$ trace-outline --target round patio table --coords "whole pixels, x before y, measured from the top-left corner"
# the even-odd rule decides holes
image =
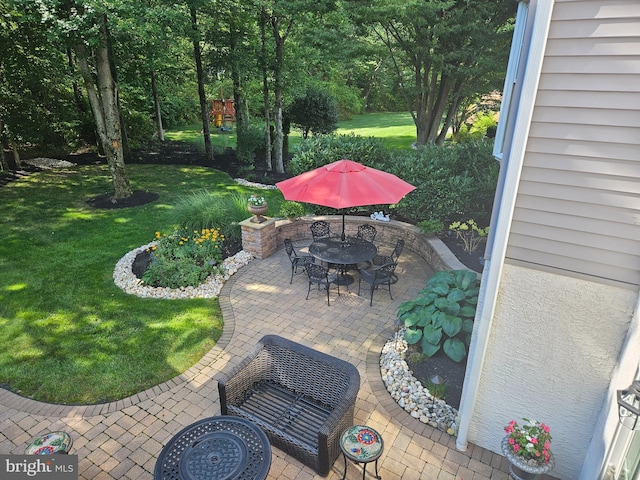
[[[344,241],[336,237],[320,238],[313,242],[309,248],[309,253],[320,260],[329,263],[335,264],[341,266],[341,271],[338,277],[338,283],[343,285],[353,283],[353,277],[345,273],[344,266],[361,263],[372,259],[377,253],[377,247],[371,242],[359,238],[347,237]]]
[[[186,480],[209,479],[248,480],[266,479],[271,463],[271,448],[265,433],[256,425],[242,418],[234,416],[217,416],[201,420],[183,429],[174,436],[162,450],[155,465],[154,480]]]

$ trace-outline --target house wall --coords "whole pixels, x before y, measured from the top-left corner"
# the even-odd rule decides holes
[[[630,324],[637,299],[637,293],[627,289],[511,265],[505,265],[499,291],[498,302],[481,377],[473,419],[469,429],[469,441],[500,454],[500,442],[504,435],[503,428],[510,420],[524,417],[536,419],[551,425],[552,451],[556,458],[556,469],[551,473],[554,477],[570,480],[578,478],[599,417],[620,352]],[[628,372],[628,378],[632,379],[635,372]]]
[[[556,0],[554,7],[526,150],[506,256],[506,262],[552,271],[605,283],[623,285],[636,290],[640,282],[640,117],[640,5],[637,0]]]

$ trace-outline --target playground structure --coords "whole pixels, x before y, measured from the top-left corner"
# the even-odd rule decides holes
[[[220,128],[221,132],[231,131],[235,122],[235,116],[234,99],[222,99],[215,99],[211,100],[211,104],[210,117],[215,128]]]

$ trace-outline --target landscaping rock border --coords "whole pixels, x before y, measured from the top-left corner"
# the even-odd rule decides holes
[[[202,283],[195,287],[186,287],[175,289],[164,287],[154,287],[144,284],[133,272],[132,267],[136,257],[140,253],[153,246],[156,242],[151,242],[129,252],[116,264],[113,276],[115,284],[125,292],[144,298],[173,299],[208,298],[213,298],[218,296],[225,281],[229,279],[238,269],[247,264],[254,258],[251,254],[243,250],[231,257],[226,258],[223,262],[224,274],[218,274],[210,276]]]

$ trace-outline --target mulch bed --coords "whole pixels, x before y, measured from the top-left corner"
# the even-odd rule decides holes
[[[116,209],[141,206],[153,202],[159,198],[159,194],[136,189],[131,196],[124,198],[117,199],[111,194],[103,194],[87,200],[87,204],[94,208],[101,209]]]

